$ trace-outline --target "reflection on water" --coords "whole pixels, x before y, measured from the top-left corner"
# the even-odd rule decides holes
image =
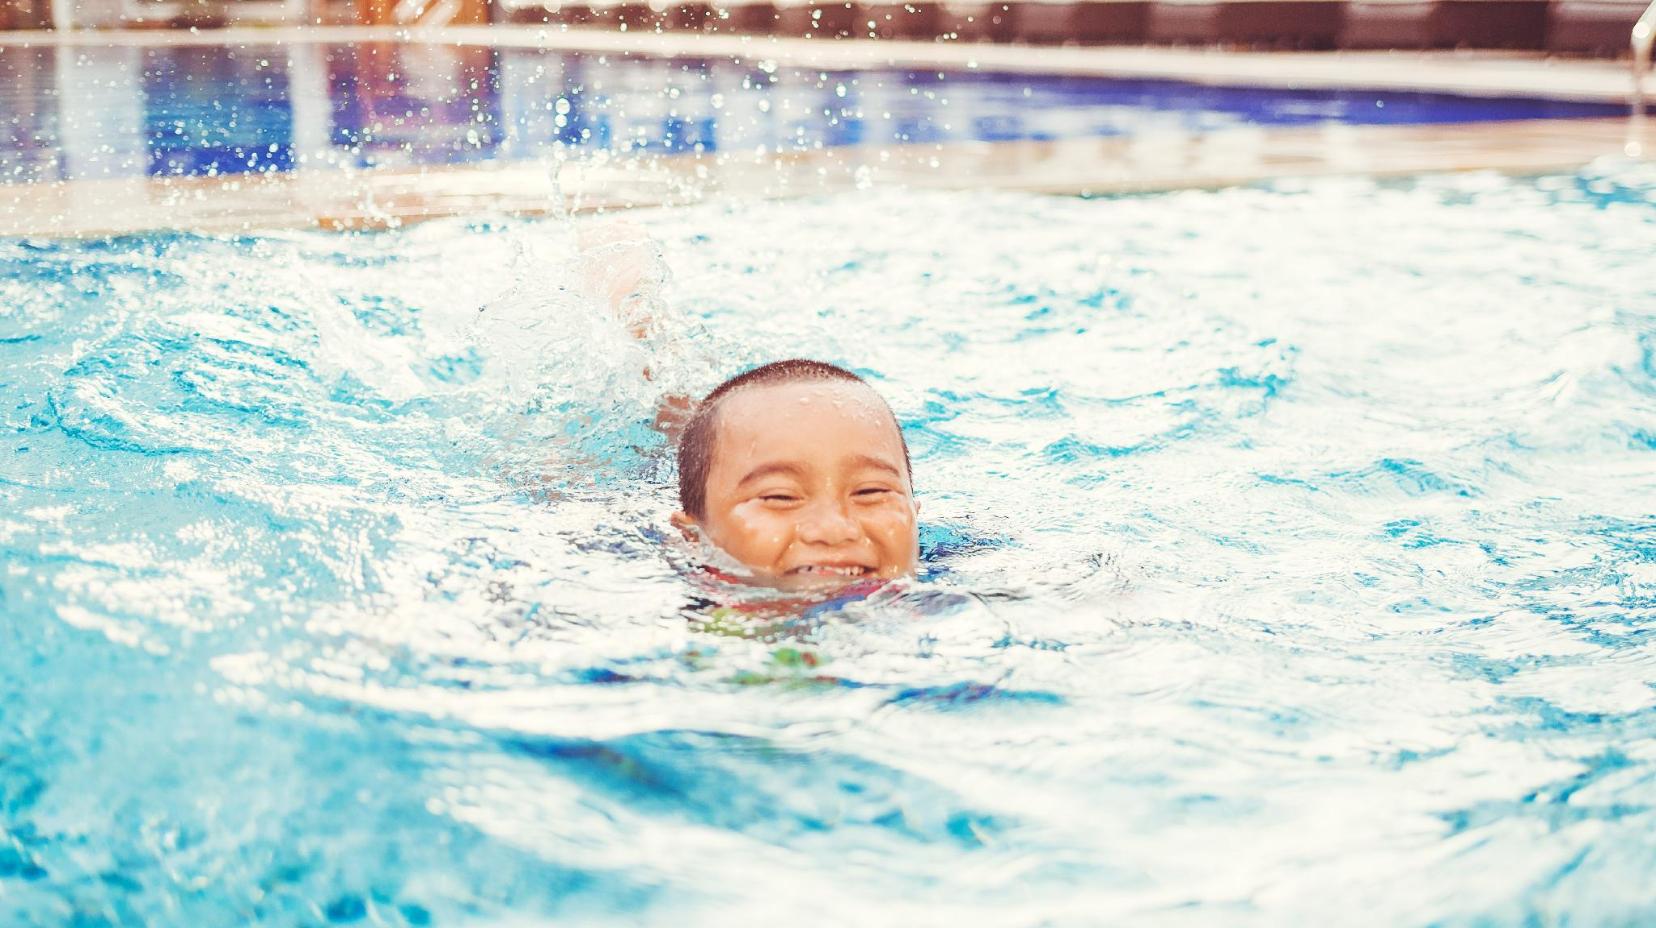
[[[592,56],[541,50],[378,42],[227,47],[35,49],[8,48],[0,58],[0,179],[10,181],[285,171],[305,164],[355,167],[467,163],[495,159],[520,160],[595,152],[727,152],[764,154],[839,146],[1054,139],[1209,131],[1245,125],[1383,124],[1619,115],[1619,106],[1519,99],[1493,100],[1428,94],[1219,88],[1158,81],[903,70],[821,71],[777,66],[774,62]]]
[[[501,114],[500,52],[486,47],[400,46],[386,42],[346,46],[332,46],[319,50],[325,61],[329,99],[331,144],[366,164],[400,160],[418,163],[455,163],[491,158],[502,144],[506,123]]]
[[[294,167],[294,117],[286,62],[266,56],[237,56],[222,54],[178,54],[178,48],[167,53],[146,55],[138,77],[143,99],[142,122],[147,154],[147,174],[156,175],[241,173],[245,171],[286,170]]]
[[[0,153],[0,183],[61,176],[61,147],[58,134],[57,84],[51,64],[53,50],[38,48],[10,48],[0,58]]]

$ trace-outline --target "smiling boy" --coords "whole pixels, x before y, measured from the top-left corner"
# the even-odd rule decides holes
[[[792,359],[766,364],[728,379],[692,407],[684,396],[665,396],[657,413],[656,427],[677,439],[680,508],[671,521],[690,538],[708,542],[739,563],[758,582],[787,589],[814,589],[903,576],[915,572],[918,558],[917,502],[913,498],[909,453],[891,408],[861,377],[841,367],[819,361]],[[657,293],[666,273],[656,244],[639,226],[610,222],[580,230],[578,243],[582,258],[579,287],[591,299],[607,306],[635,337],[646,340],[657,323],[653,315],[663,308]]]
[[[914,572],[918,555],[917,512],[907,448],[893,413],[881,397],[858,376],[842,368],[817,361],[794,359],[764,365],[725,381],[696,406],[684,428],[678,450],[680,510],[671,521],[689,536],[706,540],[745,566],[759,582],[791,589],[816,588],[875,578],[890,579]]]

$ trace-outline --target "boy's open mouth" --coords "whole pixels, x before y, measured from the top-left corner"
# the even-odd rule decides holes
[[[874,568],[858,565],[835,565],[820,564],[816,565],[803,565],[788,570],[787,575],[804,576],[864,577],[874,573]]]

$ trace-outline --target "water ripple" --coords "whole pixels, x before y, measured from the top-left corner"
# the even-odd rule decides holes
[[[1478,174],[1380,182],[1349,178],[1093,200],[884,190],[789,202],[728,203],[643,214],[672,270],[653,341],[640,345],[582,297],[568,222],[436,223],[384,235],[148,236],[0,245],[0,922],[27,924],[299,924],[724,923],[1300,923],[1364,919],[1388,923],[1640,922],[1656,867],[1656,483],[1656,306],[1647,275],[1656,244],[1656,178],[1645,165],[1520,180]],[[887,588],[801,605],[710,587],[675,548],[670,454],[648,424],[662,389],[696,392],[751,361],[798,353],[855,365],[888,395],[910,441],[922,506],[923,575]]]

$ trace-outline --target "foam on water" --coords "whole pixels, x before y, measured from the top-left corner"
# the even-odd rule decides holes
[[[0,241],[0,922],[98,924],[507,924],[634,915],[661,925],[785,918],[806,923],[1273,923],[1328,920],[1633,922],[1652,915],[1656,821],[1656,177],[1646,165],[1529,180],[1474,175],[1382,184],[1352,180],[1096,200],[876,190],[810,201],[723,204],[643,215],[672,269],[662,333],[643,347],[576,294],[569,223],[431,224],[387,234]],[[698,391],[750,363],[794,354],[847,363],[868,374],[894,405],[913,447],[926,553],[923,577],[859,600],[749,624],[710,618],[672,554],[670,460],[648,423],[661,386]]]

